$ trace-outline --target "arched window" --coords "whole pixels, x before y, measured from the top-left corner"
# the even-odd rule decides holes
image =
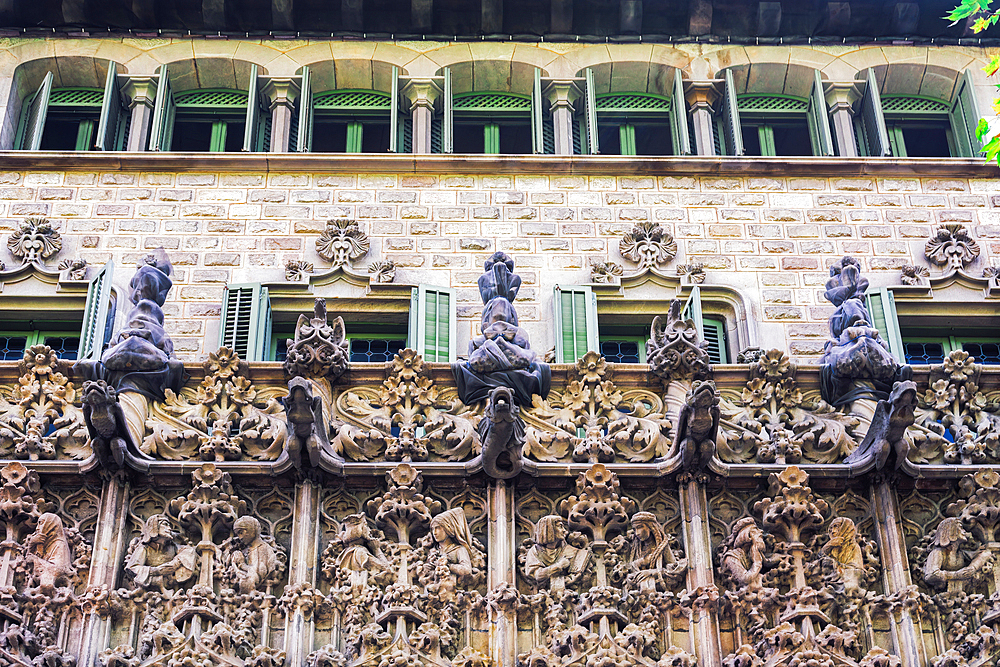
[[[453,139],[453,153],[528,154],[533,153],[531,125],[531,100],[529,96],[508,93],[488,92],[473,92],[454,96],[453,105],[454,122]]]
[[[598,96],[596,102],[600,150],[602,154],[617,155],[668,155],[675,154],[670,124],[670,114],[671,100],[665,97],[651,94],[622,94],[612,93]]]
[[[360,153],[387,153],[390,147],[390,124],[391,96],[385,93],[368,90],[334,90],[315,95],[313,99],[313,125],[311,151],[317,152]]]

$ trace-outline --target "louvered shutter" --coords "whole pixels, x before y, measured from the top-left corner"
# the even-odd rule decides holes
[[[894,294],[884,287],[866,293],[866,304],[871,321],[869,324],[880,332],[883,338],[889,345],[890,351],[899,364],[905,363],[905,354],[894,302]]]
[[[707,318],[703,318],[704,332],[703,340],[708,343],[707,353],[712,364],[724,364],[728,363],[728,357],[725,336],[725,327],[724,322],[718,320]]]
[[[99,361],[108,330],[113,322],[113,312],[110,308],[112,296],[112,284],[114,268],[114,261],[108,261],[93,277],[89,282],[87,298],[85,306],[79,346],[78,359]]]
[[[453,97],[451,72],[450,68],[446,67],[443,72],[444,76],[444,92],[442,122],[441,131],[442,135],[440,152],[449,154],[454,152],[453,130],[454,128]]]
[[[670,110],[671,126],[671,136],[675,155],[692,155],[692,150],[686,101],[684,91],[681,72],[678,68],[675,72]]]
[[[877,83],[873,70],[869,68],[867,72],[867,82],[864,94],[861,100],[861,115],[867,152],[868,156],[879,157],[886,157],[891,155],[890,146]]]
[[[816,70],[811,94],[809,99],[808,118],[813,154],[821,156],[830,156],[834,155],[832,134],[831,133],[823,84],[820,73]]]
[[[693,285],[688,298],[685,302],[681,312],[681,317],[686,320],[692,320],[696,327],[699,340],[704,340],[705,334],[704,322],[700,292],[700,287],[697,285]]]
[[[564,286],[556,285],[554,295],[554,309],[556,330],[555,343],[557,363],[574,363],[589,351],[598,351],[600,347],[598,336],[598,324],[596,304],[596,297],[589,286]]]
[[[597,126],[596,92],[595,87],[593,69],[587,68],[585,72],[585,87],[584,94],[585,102],[584,115],[586,134],[586,142],[588,154],[595,155],[599,153],[599,146]]]
[[[970,72],[966,70],[961,76],[953,99],[949,113],[953,134],[958,152],[960,157],[974,157],[980,155],[982,146],[976,137],[976,130],[980,117],[977,106]]]
[[[160,68],[159,78],[150,135],[150,143],[149,150],[154,151],[166,151],[170,150],[172,140],[173,124],[176,109],[166,64]]]
[[[120,139],[124,136],[124,124],[127,120],[127,112],[118,81],[118,65],[113,62],[109,63],[95,145],[96,149],[106,151],[120,150],[122,146]]]
[[[726,155],[735,156],[741,156],[745,154],[738,107],[738,103],[733,76],[731,70],[726,70],[725,75],[724,94],[722,102],[722,114],[723,128],[726,147]]]
[[[34,97],[28,107],[25,117],[21,146],[25,150],[39,150],[41,142],[48,108],[49,98],[51,93],[53,78],[52,72],[47,72]]]
[[[409,322],[409,338],[408,345],[414,346],[427,362],[449,362],[455,359],[456,343],[456,302],[454,289],[421,285],[413,290]]]
[[[310,152],[312,148],[313,118],[313,97],[311,83],[311,75],[308,67],[304,66],[301,71],[301,89],[298,102],[298,125],[295,149],[296,152]]]
[[[271,316],[268,289],[259,283],[227,285],[223,305],[219,342],[220,347],[227,347],[236,352],[244,361],[260,361],[265,360],[270,348]]]
[[[390,100],[390,113],[389,118],[390,122],[389,135],[389,152],[394,153],[399,152],[400,137],[399,100],[399,71],[397,66],[392,66],[392,74]]]
[[[267,149],[265,116],[268,112],[266,107],[263,103],[257,64],[252,64],[251,69],[249,87],[247,98],[247,102],[243,148],[243,152],[259,152]]]
[[[536,154],[545,154],[543,122],[544,114],[541,81],[541,73],[540,69],[536,67],[534,71],[531,105],[531,131],[533,152]]]

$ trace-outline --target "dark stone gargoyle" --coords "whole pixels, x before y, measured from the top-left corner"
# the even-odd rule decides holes
[[[695,380],[687,394],[685,401],[679,414],[675,441],[684,469],[696,468],[705,469],[716,451],[716,442],[720,420],[720,396],[714,382]]]
[[[522,470],[522,449],[525,443],[525,425],[519,414],[521,409],[515,404],[513,390],[501,386],[493,389],[490,393],[484,416],[476,428],[483,444],[482,459],[484,471],[491,477],[498,479],[509,479],[514,477]]]
[[[905,437],[906,430],[914,423],[914,412],[918,402],[916,383],[908,380],[895,383],[887,400],[880,400],[877,404],[871,423],[865,437],[856,450],[844,459],[845,464],[861,464],[874,457],[877,470],[881,470],[887,463],[891,455],[895,453],[895,468],[898,468],[907,457],[910,447]]]
[[[296,468],[301,468],[303,448],[308,454],[310,463],[315,469],[319,464],[321,451],[330,447],[328,429],[323,416],[323,403],[321,397],[313,394],[313,384],[305,377],[293,377],[288,384],[289,394],[281,399],[285,409],[289,436],[287,450],[292,461]]]
[[[111,467],[113,462],[119,467],[124,466],[124,458],[128,437],[125,418],[115,389],[102,380],[86,381],[83,386],[82,409],[91,439],[91,446],[101,465],[106,468]]]

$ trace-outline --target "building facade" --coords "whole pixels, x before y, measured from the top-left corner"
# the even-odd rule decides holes
[[[0,516],[8,535],[0,547],[0,657],[20,667],[627,667],[935,667],[995,664],[999,652],[1000,366],[998,171],[980,158],[977,128],[995,90],[984,74],[993,44],[923,27],[934,7],[898,2],[886,15],[858,2],[800,9],[759,2],[731,40],[715,3],[692,3],[680,33],[650,38],[650,26],[673,26],[668,9],[624,1],[598,42],[601,13],[554,2],[538,39],[497,38],[487,21],[521,22],[519,5],[483,2],[479,40],[429,37],[415,28],[463,25],[460,9],[413,3],[407,29],[374,37],[358,32],[389,8],[342,3],[339,20],[352,34],[310,35],[309,12],[275,3],[264,37],[232,31],[261,8],[206,1],[194,20],[186,3],[133,3],[125,28],[100,10],[63,2],[63,22],[10,32],[0,62],[0,227],[9,242],[0,273]],[[826,22],[813,39],[780,36],[820,13]],[[859,16],[882,26],[865,39]]]

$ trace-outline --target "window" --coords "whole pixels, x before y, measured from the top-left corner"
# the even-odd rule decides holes
[[[249,92],[224,89],[197,89],[174,94],[169,74],[165,65],[160,68],[159,80],[152,123],[150,150],[158,151],[211,152],[258,152],[270,150],[271,114],[261,92],[262,78],[258,76],[256,64],[251,66]]]
[[[389,150],[390,110],[390,95],[375,91],[330,91],[314,96],[313,108],[312,152],[363,153],[384,153]]]
[[[47,330],[43,331],[36,329],[22,331],[12,330],[0,331],[0,361],[21,361],[24,351],[33,346],[43,344],[52,348],[60,359],[69,360],[77,360],[80,340],[79,323],[54,323],[47,325],[47,329],[60,326],[64,327],[67,331]]]
[[[807,100],[785,95],[765,95],[757,94],[737,95],[732,72],[726,69],[723,98],[720,102],[721,112],[716,116],[717,148],[721,154],[735,156],[778,156],[833,155],[833,144],[822,81],[819,72],[815,70],[811,94]]]
[[[903,345],[906,363],[915,365],[930,364],[941,364],[952,351],[963,350],[975,358],[977,363],[992,365],[1000,364],[1000,338],[990,337],[985,333],[977,334],[973,331],[967,331],[963,336],[943,335],[927,337],[910,337],[904,330]]]
[[[531,128],[531,97],[505,93],[469,93],[455,97],[453,104],[454,111],[453,152],[458,153],[512,154],[529,154],[533,152]]]
[[[352,363],[380,363],[391,361],[396,352],[411,346],[429,362],[450,362],[456,359],[456,303],[454,289],[421,285],[412,290],[408,319],[378,322],[350,319],[352,313],[337,313],[331,306],[330,319],[344,315]],[[247,361],[284,361],[288,344],[294,337],[296,313],[273,310],[268,288],[259,283],[227,285],[223,301],[219,345],[229,347]],[[374,314],[368,309],[362,316],[369,318]],[[337,302],[329,300],[332,307]]]
[[[592,100],[593,74],[588,69],[585,81],[585,93],[579,121],[574,128],[574,151],[615,155],[686,155],[691,153],[688,123],[682,79],[679,69],[675,71],[671,96],[643,93],[610,93],[597,96]],[[592,140],[587,129],[596,118],[596,137]],[[579,137],[588,137],[588,141],[582,143]]]
[[[952,100],[948,101],[916,96],[882,96],[873,70],[869,69],[866,76],[865,92],[859,103],[860,108],[854,119],[859,153],[868,156],[919,157],[973,157],[979,154],[981,146],[975,135],[979,117],[970,75],[967,70],[959,77]]]
[[[32,150],[81,151],[94,150],[124,150],[129,126],[127,105],[121,90],[117,64],[110,62],[104,90],[93,88],[52,88],[53,74],[48,72],[34,95],[24,101],[15,145],[19,149]]]

